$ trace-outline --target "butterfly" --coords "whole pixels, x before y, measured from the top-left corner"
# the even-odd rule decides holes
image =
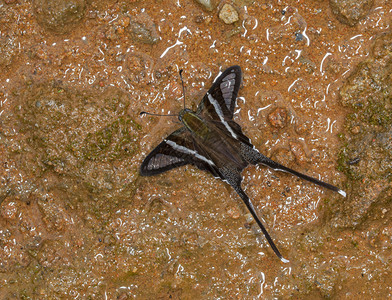
[[[249,164],[256,165],[261,164],[269,167],[274,170],[286,172],[336,192],[345,197],[346,193],[337,187],[293,170],[278,163],[261,154],[252,144],[250,140],[242,131],[241,126],[232,119],[236,105],[236,100],[242,79],[242,74],[240,66],[232,66],[225,70],[214,82],[201,101],[195,112],[187,108],[181,110],[178,117],[183,126],[169,135],[154,149],[147,156],[141,164],[140,174],[144,176],[157,175],[172,169],[186,165],[191,165],[208,172],[232,186],[238,195],[242,199],[276,255],[284,262],[288,262],[279,251],[257,214],[252,202],[241,187],[242,178],[241,173]]]

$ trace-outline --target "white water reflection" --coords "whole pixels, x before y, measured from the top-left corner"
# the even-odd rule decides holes
[[[161,55],[160,58],[162,58],[167,54],[169,50],[179,45],[185,44],[184,43],[178,40],[177,40],[175,44],[171,46],[167,47]]]

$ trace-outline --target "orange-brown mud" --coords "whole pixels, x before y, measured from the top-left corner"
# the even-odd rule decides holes
[[[391,27],[392,3],[386,0],[358,1],[359,8],[350,8],[351,1],[280,1],[223,1],[204,6],[192,0],[131,1],[37,0],[1,0],[0,8],[0,299],[100,299],[157,298],[192,299],[309,298],[387,299],[392,293],[391,255],[392,229],[391,215],[392,49]],[[184,68],[187,106],[194,109],[219,72],[234,64],[241,65],[244,75],[234,118],[262,153],[290,167],[338,186],[348,193],[347,198],[285,174],[258,167],[249,167],[243,173],[243,185],[282,253],[290,262],[284,265],[274,254],[236,194],[224,183],[190,166],[180,168],[155,177],[139,177],[138,168],[143,158],[167,135],[180,126],[175,118],[139,116],[141,110],[157,113],[176,113],[182,108],[182,92],[178,71]]]

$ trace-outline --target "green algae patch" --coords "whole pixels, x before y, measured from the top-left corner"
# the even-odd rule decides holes
[[[73,174],[88,160],[104,163],[133,156],[139,150],[139,136],[141,128],[127,112],[130,100],[126,94],[116,89],[109,89],[101,95],[97,95],[97,91],[83,91],[67,87],[55,82],[48,82],[37,85],[30,85],[16,96],[25,102],[16,109],[16,115],[20,124],[20,130],[25,136],[26,143],[33,149],[37,151],[37,162],[43,171],[49,168],[60,174]]]
[[[5,127],[16,128],[18,134],[16,139],[12,132],[4,131],[4,144],[10,156],[21,163],[20,168],[33,175],[38,186],[45,186],[50,182],[48,189],[57,193],[56,197],[70,203],[71,207],[79,207],[99,219],[131,200],[138,186],[138,156],[141,133],[141,127],[135,120],[136,116],[132,114],[131,100],[128,94],[119,89],[111,87],[101,90],[91,88],[83,89],[55,81],[49,81],[38,83],[29,83],[13,91],[14,110],[3,119]],[[46,207],[44,199],[36,197],[41,209]],[[47,216],[53,215],[52,208],[41,212]],[[49,221],[50,228],[61,226],[55,222]],[[54,203],[56,208],[60,203]],[[49,216],[48,220],[55,220]]]
[[[93,133],[89,133],[86,137],[82,146],[83,156],[86,159],[93,160],[108,161],[118,159],[128,155],[134,155],[138,149],[136,142],[138,138],[136,133],[141,127],[131,119],[120,118],[100,130]]]

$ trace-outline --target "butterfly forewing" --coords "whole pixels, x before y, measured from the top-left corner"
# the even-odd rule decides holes
[[[202,170],[208,171],[218,178],[220,175],[213,162],[206,153],[202,152],[202,149],[196,145],[192,136],[186,128],[182,127],[171,134],[162,142],[146,157],[141,166],[140,171],[141,175],[146,176],[156,175],[167,171],[171,169],[189,164],[195,165],[197,167]]]
[[[201,115],[207,122],[213,123],[212,126],[218,127],[221,131],[223,133],[249,146],[253,147],[250,141],[250,139],[243,134],[241,128],[233,119],[233,115],[236,104],[236,100],[242,79],[242,74],[240,66],[232,66],[225,70],[215,81],[212,86],[203,98],[197,110],[197,114]]]
[[[224,71],[215,81],[212,86],[202,100],[198,108],[197,113],[201,113],[204,115],[209,115],[212,120],[221,121],[221,117],[222,118],[232,119],[238,93],[242,78],[241,75],[241,68],[238,66],[232,66]]]

